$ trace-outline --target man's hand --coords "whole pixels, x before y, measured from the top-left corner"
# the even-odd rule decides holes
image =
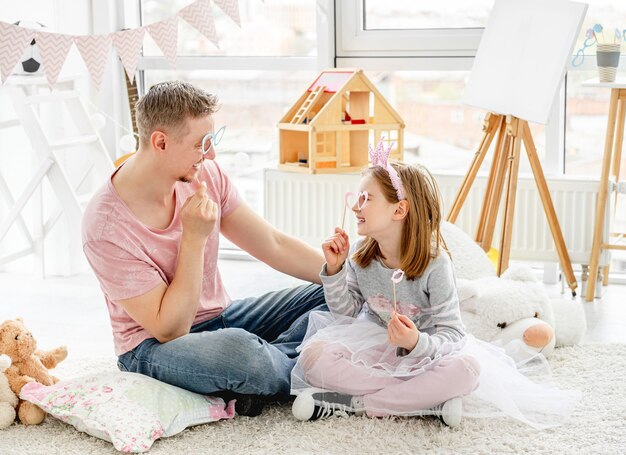
[[[390,344],[403,348],[410,352],[414,349],[419,339],[419,332],[412,320],[406,316],[401,314],[398,314],[394,312],[387,328],[388,330],[388,340]]]
[[[181,210],[181,218],[183,226],[183,235],[192,239],[205,241],[213,230],[217,219],[218,211],[217,204],[209,198],[206,192],[206,182],[203,181],[198,191],[186,200]]]
[[[330,276],[335,275],[342,267],[349,254],[350,245],[348,236],[345,231],[336,226],[335,230],[335,234],[323,242],[322,247],[323,253],[325,257],[327,274]]]

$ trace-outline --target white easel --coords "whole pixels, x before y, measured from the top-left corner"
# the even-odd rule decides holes
[[[587,4],[566,0],[496,0],[493,7],[472,67],[472,71],[462,100],[465,104],[484,109],[490,113],[485,120],[483,140],[454,203],[448,220],[454,222],[493,138],[497,135],[496,156],[493,161],[476,238],[487,252],[491,244],[494,223],[497,217],[505,174],[507,177],[507,185],[498,270],[498,276],[508,267],[512,222],[514,213],[520,146],[524,143],[565,277],[574,297],[577,284],[570,260],[528,124],[533,122],[545,125],[548,121],[556,94],[563,83],[567,62],[570,57],[587,9]]]
[[[89,176],[93,174],[98,181],[103,181],[113,172],[113,163],[106,150],[75,87],[74,80],[70,78],[60,79],[53,90],[49,90],[45,77],[29,76],[11,76],[0,88],[0,98],[11,100],[18,119],[0,122],[0,128],[22,126],[32,146],[32,154],[35,165],[31,176],[23,192],[15,199],[9,186],[0,171],[0,193],[10,208],[7,215],[0,220],[0,243],[4,239],[12,226],[17,225],[29,246],[21,250],[0,258],[0,266],[30,254],[37,254],[41,264],[41,275],[45,276],[43,252],[43,242],[63,213],[67,218],[70,238],[74,249],[80,247],[80,229],[83,210],[91,195],[84,192]],[[45,120],[40,116],[40,105],[47,103],[58,109],[58,115],[62,116],[62,106],[65,105],[78,135],[57,140],[51,139],[44,129]],[[29,230],[21,214],[29,200],[34,200],[37,205],[41,206],[41,187],[46,177],[60,205],[45,221],[42,216],[35,221],[34,236]],[[78,183],[72,184],[58,153],[67,149],[72,149],[92,159],[81,171]]]

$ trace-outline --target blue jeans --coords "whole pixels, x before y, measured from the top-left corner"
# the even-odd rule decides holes
[[[314,309],[327,311],[322,286],[312,284],[268,293],[262,296],[236,300],[217,317],[193,326],[188,334],[166,343],[160,343],[154,338],[146,339],[134,349],[118,357],[118,366],[121,370],[140,373],[170,384],[201,394],[211,394],[221,391],[230,391],[245,394],[269,395],[287,399],[290,393],[290,373],[296,362],[296,348],[302,341],[307,329],[309,312]]]

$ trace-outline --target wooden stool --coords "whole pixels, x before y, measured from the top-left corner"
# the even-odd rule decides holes
[[[608,239],[602,239],[609,187],[609,174],[611,167],[615,183],[619,182],[619,178],[626,112],[626,80],[612,83],[585,83],[584,86],[610,88],[611,93],[603,159],[596,211],[592,249],[586,293],[586,301],[590,302],[594,300],[596,284],[598,277],[600,255],[603,250],[626,250],[626,245],[610,244],[610,237],[617,236],[619,241],[625,234],[611,233]],[[603,268],[604,274],[603,284],[608,284],[608,264]],[[617,190],[616,192],[615,204],[617,204]]]

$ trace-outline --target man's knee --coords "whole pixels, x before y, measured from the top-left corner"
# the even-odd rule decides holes
[[[212,348],[220,353],[219,357],[223,363],[223,371],[231,370],[226,375],[229,379],[227,388],[242,393],[251,393],[265,395],[273,395],[277,394],[288,395],[290,384],[290,373],[295,361],[281,354],[277,350],[273,352],[275,348],[254,334],[238,328],[230,328],[217,331],[217,344]]]
[[[298,288],[299,290],[300,298],[307,302],[308,309],[315,309],[321,311],[328,311],[325,300],[325,294],[324,296],[323,286],[316,284],[309,284],[307,285],[302,285]]]
[[[227,328],[215,332],[214,340],[211,340],[212,344],[211,349],[219,353],[221,357],[232,361],[237,360],[245,361],[252,360],[258,356],[258,350],[263,349],[264,341],[257,336],[243,329],[237,328]]]

